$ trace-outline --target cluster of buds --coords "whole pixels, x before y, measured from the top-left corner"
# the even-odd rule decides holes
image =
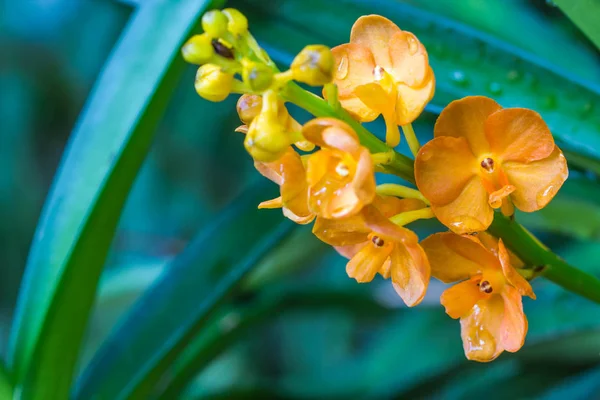
[[[530,109],[504,109],[492,99],[474,96],[455,101],[443,110],[434,128],[434,139],[420,148],[411,125],[434,95],[435,79],[425,48],[412,33],[400,30],[391,20],[374,15],[359,18],[351,29],[350,42],[331,49],[320,45],[307,46],[297,55],[288,71],[280,72],[248,31],[246,18],[236,10],[209,11],[201,21],[205,32],[190,39],[182,50],[187,61],[200,65],[195,86],[200,96],[212,101],[222,101],[231,93],[242,93],[236,108],[243,124],[237,130],[246,134],[244,143],[259,172],[280,187],[280,197],[260,203],[259,208],[281,208],[285,216],[300,225],[314,222],[313,233],[348,259],[346,273],[360,283],[372,281],[377,274],[390,281],[407,306],[417,306],[425,296],[431,275],[444,283],[459,282],[445,291],[440,300],[450,317],[460,319],[465,353],[470,360],[491,361],[504,351],[514,352],[523,346],[528,324],[523,311],[522,296],[536,297],[528,281],[518,272],[523,265],[498,239],[486,233],[496,209],[511,217],[517,208],[528,213],[541,209],[552,199],[568,176],[566,161],[542,118]],[[375,153],[363,145],[355,129],[343,120],[324,116],[301,124],[289,115],[282,93],[292,80],[315,86],[323,85],[331,116],[339,106],[359,124],[382,116],[385,122],[388,151]],[[400,138],[400,125],[415,157],[416,189],[394,184],[377,185],[375,173],[391,161]],[[406,226],[413,221],[435,217],[450,230],[421,240]]]
[[[323,45],[308,45],[296,56],[288,70],[281,72],[263,49],[259,45],[248,30],[248,22],[245,16],[237,10],[229,8],[222,10],[211,10],[202,17],[202,25],[204,32],[189,39],[182,49],[183,56],[187,62],[200,65],[196,75],[195,88],[200,96],[210,101],[216,102],[223,101],[232,93],[254,95],[243,99],[237,104],[241,120],[245,125],[238,129],[246,134],[245,147],[254,159],[265,162],[275,161],[283,155],[290,144],[295,143],[301,150],[310,151],[314,146],[302,139],[300,131],[301,125],[290,117],[278,94],[289,82],[295,81],[314,86],[320,86],[330,83],[333,78],[334,58],[330,49]]]

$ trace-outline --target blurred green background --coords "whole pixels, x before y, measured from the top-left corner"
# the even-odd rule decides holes
[[[387,281],[360,286],[345,276],[345,260],[312,237],[307,227],[296,229],[262,264],[258,274],[252,275],[210,321],[216,339],[201,337],[192,343],[211,343],[209,354],[189,352],[203,362],[185,370],[193,382],[172,394],[186,398],[475,398],[539,398],[600,399],[600,307],[539,279],[534,285],[538,301],[524,300],[530,328],[525,346],[518,354],[504,354],[490,365],[464,361],[457,322],[446,316],[438,301],[444,285],[432,281],[426,300],[417,309],[405,309]],[[487,0],[367,1],[237,0],[226,3],[247,13],[252,33],[277,62],[285,65],[305,44],[322,43],[332,46],[347,41],[352,23],[360,14],[378,13],[393,19],[401,28],[415,33],[428,49],[437,80],[436,97],[415,126],[422,141],[430,139],[434,120],[443,106],[457,97],[479,94],[491,96],[503,105],[533,108],[545,117],[570,161],[571,177],[556,199],[544,212],[518,217],[569,263],[600,276],[600,145],[600,53],[552,2]],[[40,211],[67,142],[95,82],[140,1],[85,0],[5,0],[0,15],[0,169],[0,354],[5,355],[19,285]],[[170,263],[195,236],[215,247],[238,251],[221,228],[201,236],[206,226],[220,226],[214,220],[245,190],[261,181],[242,145],[242,135],[232,132],[238,124],[234,97],[216,105],[200,99],[193,90],[194,66],[188,66],[157,129],[156,137],[123,211],[104,272],[80,362],[80,372],[103,341],[123,316],[143,314],[143,307],[127,311],[146,289],[169,273]],[[251,237],[261,230],[261,219],[283,219],[277,210],[253,212],[251,220],[222,229],[238,230]],[[159,316],[200,303],[207,291],[187,291],[171,309],[157,310]],[[268,183],[245,194],[249,209],[276,191]],[[217,268],[202,275],[205,289],[215,283],[224,272]],[[424,223],[415,225],[421,238],[440,227]],[[186,375],[174,367],[169,378]],[[307,116],[292,110],[302,120]],[[381,123],[371,125],[381,132]],[[139,65],[142,80],[145,67]]]

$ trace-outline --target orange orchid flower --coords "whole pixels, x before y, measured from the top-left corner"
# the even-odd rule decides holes
[[[468,359],[483,362],[491,361],[498,357],[503,351],[516,352],[523,346],[528,327],[528,323],[523,311],[522,296],[528,296],[535,300],[535,295],[528,281],[519,274],[511,262],[511,258],[502,241],[498,241],[483,232],[479,235],[483,239],[446,232],[432,235],[421,243],[428,257],[434,277],[446,283],[461,281],[447,290],[441,295],[441,302],[449,316],[455,319],[461,318],[461,333],[465,354]]]
[[[398,145],[400,138],[397,126],[410,124],[419,116],[434,94],[435,80],[425,48],[413,34],[402,30],[391,21],[379,15],[361,16],[353,25],[350,37],[350,43],[340,45],[332,49],[336,65],[333,82],[338,86],[340,104],[360,122],[374,121],[380,114],[385,118],[388,134],[386,140],[390,146]]]
[[[312,154],[308,158],[306,167],[307,175],[309,207],[317,215],[330,219],[342,218],[358,213],[367,204],[371,203],[375,197],[375,182],[373,162],[369,150],[361,145],[356,134],[349,125],[339,120],[331,118],[317,118],[305,124],[302,130],[302,135],[309,141],[320,147],[320,150]]]
[[[291,220],[299,224],[307,224],[313,221],[315,214],[310,211],[308,205],[308,188],[306,180],[306,171],[299,154],[290,146],[280,159],[276,161],[267,163],[255,161],[255,166],[259,173],[279,185],[280,187],[281,196],[272,200],[266,201],[259,204],[258,208],[282,208],[283,214]]]
[[[418,238],[412,231],[394,224],[387,218],[399,213],[424,208],[425,204],[417,199],[400,199],[393,197],[378,197],[373,204],[367,206],[357,215],[345,219],[329,220],[318,216],[312,231],[319,239],[335,247],[338,252],[349,259],[346,269],[349,276],[361,283],[370,282],[378,272],[386,279],[391,277],[394,288],[408,306],[414,306],[421,302],[427,289],[430,277],[430,266],[424,251],[418,243]]]
[[[560,149],[556,146],[551,133],[538,113],[521,107],[504,109],[492,99],[480,96],[471,96],[450,103],[441,113],[434,128],[434,138],[420,149],[415,162],[415,176],[418,188],[431,203],[432,209],[438,219],[457,234],[486,230],[493,220],[493,209],[500,208],[507,215],[512,215],[515,206],[522,211],[531,212],[543,208],[554,196],[568,177],[567,163]]]

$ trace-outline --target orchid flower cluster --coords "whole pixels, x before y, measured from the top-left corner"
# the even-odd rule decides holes
[[[425,48],[414,34],[402,30],[389,20],[379,15],[361,16],[352,27],[349,42],[331,49],[321,45],[308,45],[295,58],[288,70],[281,72],[249,32],[247,20],[237,9],[211,10],[202,18],[203,34],[194,36],[181,49],[186,61],[200,65],[194,86],[201,97],[211,101],[222,101],[231,93],[242,94],[236,106],[243,125],[236,129],[245,134],[244,146],[253,158],[258,172],[280,186],[280,197],[262,202],[258,208],[281,208],[286,217],[299,224],[313,223],[313,234],[349,259],[346,268],[348,276],[361,283],[372,281],[377,274],[388,280],[408,307],[417,306],[424,298],[431,276],[445,283],[459,282],[442,293],[441,302],[450,318],[459,319],[466,358],[484,362],[493,360],[505,350],[513,353],[523,347],[528,325],[523,311],[522,296],[536,297],[529,283],[520,272],[524,264],[505,247],[503,241],[486,232],[497,209],[511,218],[516,208],[529,213],[545,207],[568,177],[567,163],[541,116],[535,112],[524,108],[503,108],[492,99],[475,95],[454,101],[442,111],[434,127],[434,138],[421,148],[411,125],[434,95],[435,77]],[[301,124],[286,109],[289,88],[296,82],[323,87],[323,95],[333,112]],[[394,184],[377,185],[375,172],[385,172],[401,139],[401,130],[414,156],[414,180],[418,189]],[[365,146],[355,127],[381,116],[386,123],[386,152],[374,152]],[[418,236],[405,226],[414,221],[435,217],[450,230],[434,234],[420,242]]]

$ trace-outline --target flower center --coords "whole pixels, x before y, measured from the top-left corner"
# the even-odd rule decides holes
[[[494,161],[492,158],[486,157],[488,158],[483,159],[480,164],[483,169],[490,173],[494,171]]]
[[[493,292],[493,288],[490,282],[486,280],[480,282],[479,287],[480,291],[485,293],[489,294]]]
[[[381,238],[377,236],[373,236],[371,239],[373,243],[376,247],[383,247],[385,243],[385,241]]]
[[[380,66],[378,65],[376,65],[373,70],[373,75],[375,80],[377,81],[381,81],[384,77],[385,70]]]

